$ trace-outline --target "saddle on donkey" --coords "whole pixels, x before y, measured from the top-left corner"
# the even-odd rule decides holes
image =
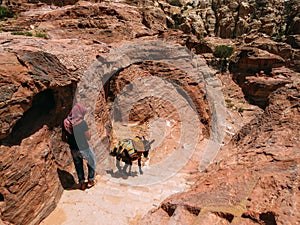
[[[143,138],[136,136],[138,137],[136,137],[132,139],[124,139],[118,142],[119,143],[115,146],[113,148],[110,152],[110,156],[116,157],[116,165],[119,171],[123,171],[123,172],[127,173],[127,171],[128,165],[129,167],[129,171],[128,173],[132,173],[131,172],[132,161],[138,160],[139,171],[141,175],[143,172],[141,168],[141,159],[143,155],[146,159],[148,157],[149,151],[154,140],[150,142],[143,137]],[[120,165],[120,161],[124,161],[125,165],[122,170],[121,166]]]

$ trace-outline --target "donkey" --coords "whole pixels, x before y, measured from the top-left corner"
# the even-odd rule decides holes
[[[147,158],[149,154],[149,150],[151,149],[151,145],[154,141],[155,140],[150,141],[146,140],[143,136],[143,138],[137,136],[133,139],[124,139],[117,144],[110,152],[110,156],[116,157],[116,166],[120,172],[121,171],[127,174],[127,169],[129,165],[129,169],[128,174],[132,174],[131,173],[132,162],[138,160],[139,174],[143,174],[142,168],[141,165],[141,159],[143,155],[146,159]],[[125,164],[122,171],[122,169],[120,165],[121,159]],[[135,145],[140,144],[140,147]]]

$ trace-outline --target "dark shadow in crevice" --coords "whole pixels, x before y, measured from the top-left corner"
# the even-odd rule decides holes
[[[198,216],[201,210],[201,208],[193,206],[187,205],[185,205],[184,208],[192,214],[196,216]]]
[[[259,221],[258,219],[244,213],[242,216],[242,218],[247,218],[257,223],[260,223],[266,225],[277,225],[275,217],[275,214],[272,212],[265,212],[267,213],[263,213],[259,214]]]
[[[265,225],[277,225],[275,218],[275,216],[273,212],[265,212],[267,213],[262,213],[259,215],[259,219],[264,222]]]
[[[54,96],[51,90],[46,90],[37,94],[33,99],[32,103],[31,108],[27,110],[14,126],[10,135],[4,139],[0,141],[0,144],[7,145],[7,146],[20,145],[21,141],[26,138],[30,136],[42,128],[44,125],[48,125],[49,128],[51,128],[51,118],[53,117],[53,113],[55,108],[55,103]]]
[[[168,213],[169,217],[172,217],[177,207],[177,205],[169,203],[165,203],[167,204],[162,204],[161,208],[166,212]]]
[[[0,193],[0,203],[3,202],[4,202],[4,198],[3,194]]]
[[[73,175],[68,172],[64,170],[62,170],[58,168],[57,169],[58,176],[63,188],[66,190],[78,189],[80,188],[76,186],[76,183],[74,178]]]
[[[220,212],[213,212],[214,214],[220,217],[225,219],[229,222],[231,223],[234,218],[234,215],[230,213]]]

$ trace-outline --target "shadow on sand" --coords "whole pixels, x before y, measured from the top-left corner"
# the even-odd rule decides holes
[[[138,176],[138,172],[131,172],[129,173],[121,171],[123,170],[118,170],[114,172],[112,169],[110,170],[106,170],[106,173],[109,174],[114,178],[118,178],[127,179],[129,177],[134,177]]]

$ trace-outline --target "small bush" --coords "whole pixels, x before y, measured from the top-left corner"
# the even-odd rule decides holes
[[[0,5],[0,19],[1,19],[5,18],[9,16],[9,12],[8,8]]]
[[[33,36],[33,33],[32,32],[24,31],[26,32],[22,31],[14,31],[10,33],[13,35],[22,35],[29,36]]]
[[[33,36],[43,38],[48,38],[47,34],[43,32],[40,31],[33,33],[29,31],[14,31],[10,33],[13,35],[18,35]]]
[[[232,103],[227,103],[227,107],[229,108],[233,108],[234,106],[234,104]]]
[[[24,32],[22,31],[12,31],[11,34],[14,35],[24,35]]]
[[[243,113],[244,111],[244,109],[240,107],[239,109],[238,107],[238,111],[239,113]]]
[[[216,46],[214,50],[214,56],[218,58],[229,58],[233,53],[233,49],[234,51],[233,47],[228,46],[224,45],[218,45],[220,46]]]
[[[48,38],[47,34],[43,32],[37,31],[39,32],[36,32],[35,36],[37,37],[44,38]]]
[[[25,32],[25,36],[33,36],[33,33],[31,32]]]

